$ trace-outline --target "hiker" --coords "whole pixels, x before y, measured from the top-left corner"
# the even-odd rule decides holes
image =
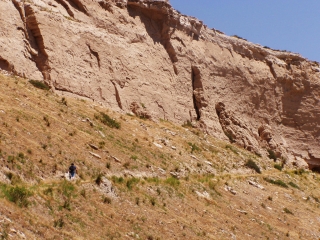
[[[75,175],[77,171],[76,166],[74,164],[73,162],[69,168],[69,176],[70,180],[75,177]]]

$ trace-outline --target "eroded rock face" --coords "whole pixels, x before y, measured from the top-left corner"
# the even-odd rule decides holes
[[[63,91],[89,98],[102,103],[107,107],[123,113],[134,111],[138,114],[155,120],[160,118],[169,120],[180,124],[188,120],[196,124],[208,133],[223,139],[229,139],[253,152],[264,153],[269,149],[293,163],[307,161],[312,168],[320,167],[320,68],[319,63],[308,61],[297,54],[270,50],[243,40],[227,36],[217,30],[209,29],[199,20],[181,14],[174,10],[167,1],[135,0],[101,0],[97,1],[81,0],[33,0],[26,2],[15,0],[0,0],[0,7],[2,11],[0,17],[1,30],[0,41],[0,68],[31,79],[44,80],[57,92]]]

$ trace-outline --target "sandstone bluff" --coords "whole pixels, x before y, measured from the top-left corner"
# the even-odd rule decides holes
[[[33,0],[29,1],[9,0],[0,0],[1,13],[0,18],[0,68],[30,79],[43,80],[55,91],[73,94],[91,99],[119,112],[132,112],[138,115],[155,120],[164,119],[180,124],[189,121],[204,131],[221,139],[228,139],[250,151],[265,155],[272,153],[289,164],[320,170],[320,67],[318,62],[311,62],[299,55],[283,51],[277,51],[234,37],[230,37],[215,29],[210,29],[197,19],[186,16],[173,9],[168,1],[116,0]]]

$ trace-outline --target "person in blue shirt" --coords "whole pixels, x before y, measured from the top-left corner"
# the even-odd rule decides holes
[[[69,168],[69,176],[70,180],[74,178],[77,171],[77,169],[75,165],[74,164],[73,162]]]

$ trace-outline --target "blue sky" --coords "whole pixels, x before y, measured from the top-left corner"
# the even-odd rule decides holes
[[[320,62],[320,0],[170,0],[171,5],[182,13],[188,15],[196,17],[204,22],[208,27],[217,29],[229,35],[237,35],[246,39],[251,42],[260,44],[274,49],[285,50],[297,53],[310,60]]]

